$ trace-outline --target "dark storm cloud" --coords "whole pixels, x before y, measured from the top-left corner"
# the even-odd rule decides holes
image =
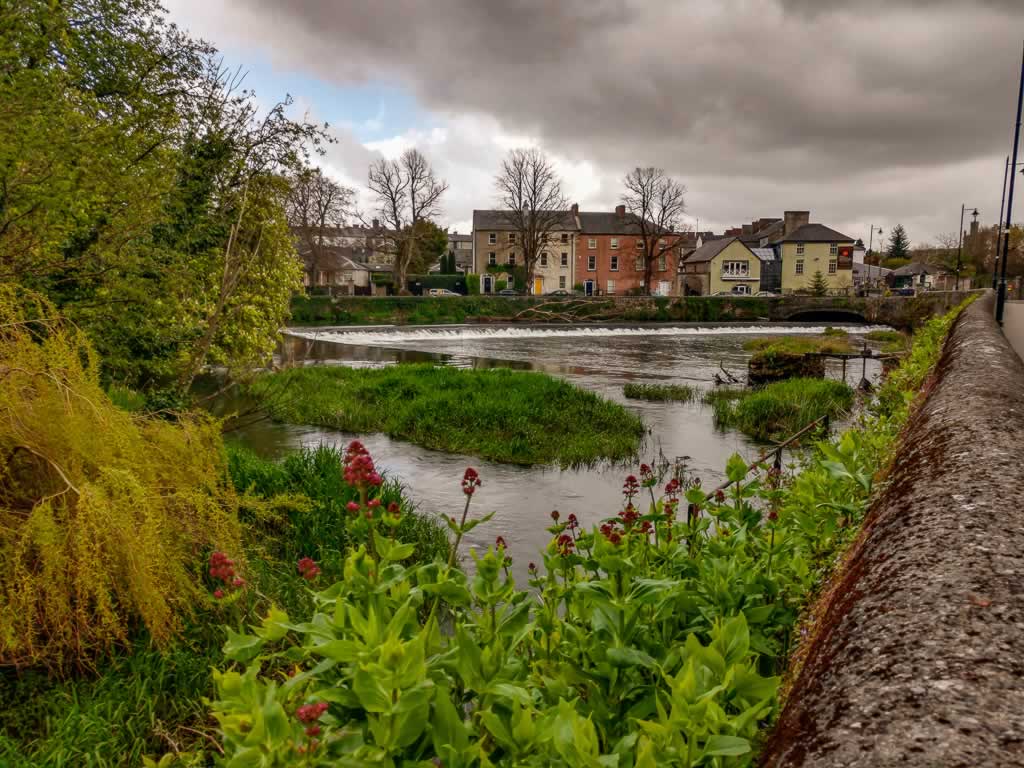
[[[798,179],[820,174],[859,174],[879,167],[936,165],[988,155],[1005,146],[1020,32],[1024,29],[1024,0],[993,0],[972,4],[938,0],[870,0],[853,4],[836,0],[723,0],[717,3],[608,0],[517,0],[513,2],[384,0],[372,3],[325,0],[257,0],[248,7],[274,20],[276,53],[339,82],[392,78],[409,87],[428,108],[445,111],[476,111],[496,115],[508,129],[534,134],[570,155],[618,165],[658,163],[680,172],[758,175]]]

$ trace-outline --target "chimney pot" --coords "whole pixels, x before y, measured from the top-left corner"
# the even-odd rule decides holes
[[[571,207],[571,212],[573,216],[579,215],[578,214],[579,208],[578,203],[573,203]]]
[[[372,228],[376,230],[380,228],[379,221],[379,219],[375,218],[372,221]]]
[[[625,205],[619,205],[615,209],[615,213],[620,219],[625,217]]]

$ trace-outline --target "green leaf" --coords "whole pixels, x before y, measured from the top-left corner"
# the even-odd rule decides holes
[[[229,659],[234,661],[243,662],[250,660],[259,654],[265,642],[259,636],[239,633],[229,627],[225,627],[228,638],[223,647],[223,653]]]
[[[726,466],[726,476],[728,480],[734,483],[742,481],[746,475],[748,470],[748,466],[741,457],[739,453],[733,453],[727,461]]]
[[[361,706],[368,712],[383,713],[390,710],[391,704],[389,693],[380,681],[380,672],[372,672],[366,668],[361,668],[356,671],[353,680],[353,691],[358,698]]]
[[[704,745],[703,756],[737,756],[745,754],[751,751],[750,745],[748,740],[743,738],[725,735],[715,735],[709,737]]]
[[[606,651],[609,662],[614,666],[622,668],[626,667],[641,666],[648,668],[653,668],[657,666],[656,661],[648,654],[635,648],[629,647],[621,648],[610,648]]]

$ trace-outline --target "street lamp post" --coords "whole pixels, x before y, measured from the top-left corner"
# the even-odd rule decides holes
[[[1022,105],[1024,105],[1024,47],[1022,47],[1022,57],[1015,128],[1013,142],[1011,167],[1015,171],[1009,174],[1009,185],[1007,201],[1005,227],[1003,235],[1002,261],[1000,267],[1000,280],[997,293],[996,314],[996,321],[1002,326],[1006,292],[1006,267],[1008,259],[1009,240],[1012,218],[1012,210],[1021,123]]]
[[[963,221],[966,205],[962,204],[959,235],[958,242],[958,248],[956,270],[955,291],[959,290],[961,266],[961,259],[963,240]],[[971,215],[977,222],[978,212],[976,207]]]
[[[868,254],[873,254],[873,235],[877,232],[880,237],[880,243],[883,232],[882,226],[876,227],[872,224],[870,226]],[[869,286],[871,281],[870,274],[870,264],[865,264],[866,268],[867,276]],[[880,279],[880,269],[876,274],[876,279]],[[880,267],[880,259],[879,261],[879,265],[876,265]]]
[[[1005,161],[1004,176],[1000,212],[995,233],[995,240],[994,244],[995,254],[995,258],[993,266],[992,289],[997,291],[998,279],[998,272],[1000,253],[1000,235],[1005,204],[1007,180],[1009,172],[1009,156],[1007,156]]]

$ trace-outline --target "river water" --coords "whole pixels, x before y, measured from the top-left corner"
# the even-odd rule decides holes
[[[745,340],[771,334],[822,333],[821,325],[693,326],[635,325],[618,327],[451,326],[427,328],[290,329],[283,345],[281,357],[306,363],[376,366],[423,360],[462,367],[508,367],[544,371],[623,404],[640,415],[650,431],[640,455],[649,463],[662,457],[671,462],[685,457],[686,465],[708,488],[721,480],[726,459],[736,451],[749,460],[765,448],[736,431],[715,428],[710,407],[699,403],[628,401],[621,392],[628,382],[688,383],[707,390],[722,367],[743,379],[749,354],[742,348]],[[523,584],[527,564],[549,540],[550,511],[557,509],[563,518],[573,512],[585,526],[617,513],[623,479],[637,468],[604,464],[582,469],[562,470],[555,467],[520,467],[482,461],[474,457],[437,452],[379,434],[355,435],[329,429],[254,421],[230,434],[262,455],[275,456],[298,447],[323,443],[341,445],[356,437],[364,442],[379,466],[402,481],[421,513],[459,515],[464,501],[459,484],[466,466],[478,468],[483,484],[474,499],[471,514],[497,511],[493,521],[474,530],[464,544],[484,548],[500,534],[508,543],[518,581]],[[861,377],[861,361],[850,361],[846,379],[855,386]],[[867,360],[867,378],[876,384],[881,372],[879,361]],[[851,334],[851,342],[872,327],[839,325]],[[828,375],[840,379],[842,370],[839,361],[829,361]]]

